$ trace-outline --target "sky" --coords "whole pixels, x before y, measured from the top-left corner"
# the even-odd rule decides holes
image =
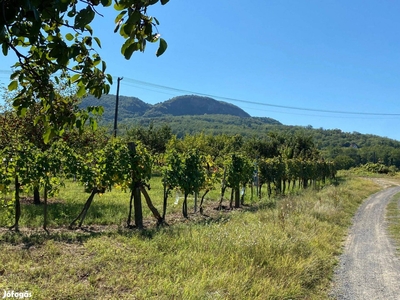
[[[192,94],[205,95],[237,105],[252,116],[269,117],[277,120],[285,125],[296,125],[327,129],[339,129],[345,132],[368,133],[400,140],[400,1],[338,0],[290,0],[255,0],[249,1],[227,0],[205,0],[201,1],[171,0],[165,5],[157,4],[148,9],[148,14],[159,19],[158,31],[168,44],[168,49],[162,56],[156,57],[157,44],[148,44],[145,53],[134,53],[128,62],[120,52],[124,39],[114,32],[114,18],[118,13],[111,8],[99,9],[103,17],[97,16],[92,26],[95,36],[100,38],[102,45],[98,52],[107,63],[107,70],[115,79],[110,93],[115,94],[117,77],[121,77],[120,95],[137,97],[150,104],[155,104],[179,95]],[[6,57],[0,56],[0,83],[8,85],[11,66],[17,59],[11,53]]]

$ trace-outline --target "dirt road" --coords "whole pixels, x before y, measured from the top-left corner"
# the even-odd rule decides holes
[[[333,299],[343,300],[372,299],[381,299],[383,300],[400,299],[400,259],[395,256],[395,247],[387,236],[385,220],[385,209],[393,195],[400,192],[400,186],[387,188],[373,195],[365,201],[356,214],[353,225],[349,232],[345,245],[344,251],[340,258],[340,261],[335,272],[333,288],[331,295]]]

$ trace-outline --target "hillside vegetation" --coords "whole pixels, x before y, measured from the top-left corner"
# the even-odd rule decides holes
[[[336,161],[338,169],[347,169],[368,163],[381,164],[388,167],[393,166],[400,169],[400,142],[395,140],[370,134],[363,134],[356,132],[344,132],[339,129],[328,130],[328,129],[297,126],[287,126],[271,118],[249,117],[247,113],[235,106],[209,98],[191,95],[176,97],[153,106],[133,97],[120,97],[119,112],[119,133],[124,134],[128,130],[139,126],[161,128],[166,125],[170,128],[171,132],[180,138],[188,134],[195,134],[202,133],[216,135],[222,134],[231,135],[240,135],[246,138],[264,138],[270,134],[276,134],[286,136],[304,135],[311,136],[315,144],[325,158]],[[105,111],[101,121],[110,127],[114,119],[115,105],[115,95],[106,95],[100,100],[88,97],[83,100],[82,106],[95,105],[104,105]]]
[[[135,97],[131,97],[119,96],[119,103],[118,120],[121,121],[135,117],[140,116],[152,118],[152,117],[169,116],[196,115],[204,115],[213,114],[228,115],[242,117],[250,117],[250,115],[238,107],[232,104],[207,97],[203,97],[194,95],[182,95],[154,105],[148,104]],[[114,116],[116,99],[116,95],[103,95],[101,99],[97,99],[92,96],[88,96],[82,100],[81,107],[100,105],[104,107],[103,122],[110,122],[114,120]]]
[[[214,114],[229,115],[241,117],[250,117],[250,115],[238,107],[232,104],[221,101],[218,101],[208,97],[202,97],[193,95],[187,96],[181,96],[175,97],[169,100],[155,105],[148,111],[143,115],[146,117],[154,117],[166,115],[180,116],[183,115],[201,115]]]

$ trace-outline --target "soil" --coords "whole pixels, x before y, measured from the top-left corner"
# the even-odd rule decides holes
[[[385,189],[368,198],[359,209],[354,218],[352,226],[345,242],[344,249],[334,275],[333,286],[330,296],[334,299],[342,300],[373,299],[383,299],[387,300],[396,299],[400,299],[400,260],[396,255],[396,250],[392,240],[388,237],[387,230],[387,224],[385,220],[386,208],[387,205],[395,194],[400,192],[400,188],[397,183],[382,179],[375,179],[375,181]]]

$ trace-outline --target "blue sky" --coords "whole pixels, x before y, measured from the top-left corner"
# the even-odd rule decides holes
[[[255,0],[246,2],[233,0],[204,1],[171,0],[165,7],[158,4],[148,9],[148,13],[160,21],[159,32],[168,43],[168,49],[160,58],[155,56],[157,45],[148,44],[145,53],[135,53],[128,62],[119,52],[124,39],[113,32],[116,13],[111,8],[99,10],[105,17],[96,17],[96,22],[92,26],[95,33],[102,41],[102,48],[98,51],[107,63],[109,73],[116,77],[122,77],[120,95],[139,97],[143,101],[153,104],[184,94],[206,94],[237,105],[253,116],[271,117],[287,125],[311,126],[315,128],[338,129],[348,132],[369,133],[400,140],[400,131],[397,127],[400,123],[400,1],[341,1],[279,1]],[[11,56],[1,57],[0,82],[7,83],[8,76],[7,72],[16,58]],[[321,111],[338,111],[346,113],[330,113]],[[115,94],[115,84],[110,92]]]

